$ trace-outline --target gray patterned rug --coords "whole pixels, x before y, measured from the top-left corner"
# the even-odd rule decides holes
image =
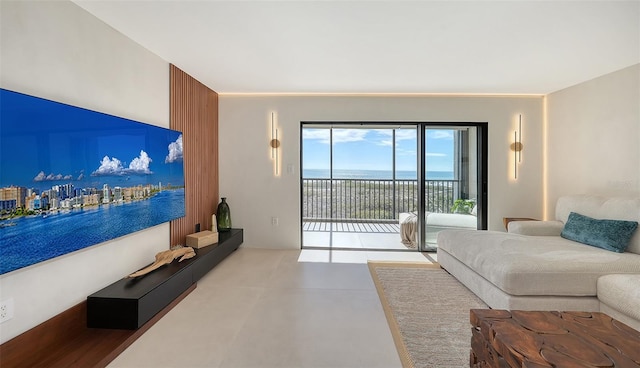
[[[469,310],[476,308],[487,308],[486,304],[459,282],[436,264],[369,262],[369,268],[380,298],[399,354],[404,367],[462,367],[469,366],[471,327],[469,320]]]

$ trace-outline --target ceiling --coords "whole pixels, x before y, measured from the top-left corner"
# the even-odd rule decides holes
[[[373,93],[546,94],[640,62],[640,1],[528,1],[522,0],[500,1],[268,1],[115,1],[73,0],[77,4],[163,59],[175,65],[219,93]]]

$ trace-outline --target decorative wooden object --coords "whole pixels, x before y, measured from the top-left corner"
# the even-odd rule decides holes
[[[636,367],[640,367],[640,332],[602,313],[594,312],[509,311],[498,310],[471,309],[470,314],[472,329],[470,367]]]
[[[218,243],[219,237],[219,233],[206,230],[197,233],[191,234],[186,236],[186,244],[188,247],[192,247],[196,249],[202,248],[213,244]]]
[[[164,265],[172,263],[174,259],[179,258],[178,262],[188,259],[192,258],[196,255],[194,249],[190,247],[184,247],[172,250],[167,250],[160,252],[156,254],[154,263],[140,270],[133,273],[128,276],[130,278],[134,278],[142,276],[147,274],[163,266]]]
[[[183,153],[185,181],[185,198],[186,212],[185,217],[171,221],[170,230],[170,245],[184,245],[186,236],[193,233],[196,224],[200,224],[202,229],[211,229],[211,215],[216,212],[217,203],[219,199],[218,166],[218,94],[175,66],[170,65],[170,129],[182,131],[184,148]]]

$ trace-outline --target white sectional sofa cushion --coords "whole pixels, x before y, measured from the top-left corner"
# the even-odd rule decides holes
[[[438,247],[466,265],[476,273],[503,291],[511,295],[550,296],[596,296],[596,282],[600,276],[615,273],[640,273],[640,255],[628,253],[621,254],[585,245],[559,237],[543,237],[497,232],[471,232],[463,230],[451,231],[441,234],[438,238]],[[460,244],[469,244],[469,246],[460,246]]]
[[[508,223],[508,232],[524,235],[539,236],[560,236],[564,225],[561,221],[513,221]]]
[[[613,274],[600,277],[597,282],[598,293],[598,297],[600,304],[600,311],[603,312],[640,331],[640,274],[631,275],[629,274]]]
[[[640,221],[640,199],[616,198],[606,198],[591,196],[567,196],[557,200],[555,221],[524,222],[513,222],[509,224],[509,231],[518,231],[522,234],[484,231],[446,230],[438,234],[438,263],[493,308],[533,310],[567,310],[598,311],[602,308],[613,308],[630,321],[640,322],[636,315],[627,311],[634,309],[640,312],[640,303],[632,297],[616,302],[616,295],[630,294],[603,290],[609,282],[633,284],[626,280],[636,280],[635,275],[640,274],[640,230],[636,230],[625,253],[617,253],[565,239],[558,236],[571,211],[598,219]],[[640,293],[640,283],[629,287],[636,293]],[[610,280],[601,278],[612,274],[621,275]]]

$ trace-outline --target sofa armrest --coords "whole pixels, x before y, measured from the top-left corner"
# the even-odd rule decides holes
[[[508,224],[508,232],[522,235],[541,236],[560,236],[562,230],[565,225],[560,221],[513,221]]]

